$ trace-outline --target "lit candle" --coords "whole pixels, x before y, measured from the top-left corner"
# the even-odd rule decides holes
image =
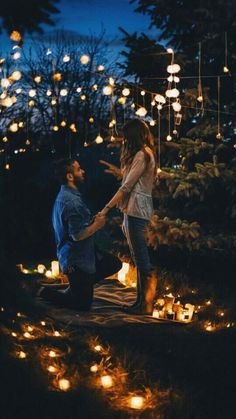
[[[139,396],[134,396],[130,398],[130,407],[134,409],[142,409],[142,408],[144,404],[144,398]]]
[[[129,270],[129,263],[124,262],[123,261],[122,266],[121,270],[118,273],[118,280],[123,283],[125,282],[126,276]]]
[[[71,385],[70,386],[70,381],[66,379],[60,379],[58,382],[58,386],[60,390],[64,391],[68,391],[69,390]]]
[[[57,261],[53,261],[52,260],[51,265],[52,276],[57,277],[59,274],[59,262]]]
[[[159,310],[155,309],[154,308],[152,315],[154,318],[159,318]]]
[[[113,381],[111,376],[107,375],[106,376],[102,376],[101,379],[101,383],[104,388],[109,388],[113,386]]]
[[[43,274],[44,274],[45,270],[46,272],[46,268],[43,264],[39,264],[37,267],[37,269],[38,273]]]
[[[169,293],[169,294],[165,296],[165,303],[164,307],[165,311],[172,311],[173,303],[174,305],[175,297],[171,294],[173,293]]]

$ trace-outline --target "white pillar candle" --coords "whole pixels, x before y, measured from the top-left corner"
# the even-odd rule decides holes
[[[51,265],[52,276],[57,277],[59,274],[59,262],[57,261],[53,261],[52,260]]]

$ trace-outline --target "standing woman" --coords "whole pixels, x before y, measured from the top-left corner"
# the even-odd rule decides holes
[[[157,279],[151,273],[151,267],[146,238],[146,229],[153,211],[152,191],[156,173],[156,160],[153,148],[153,140],[149,128],[145,122],[137,118],[126,123],[123,129],[124,139],[121,155],[121,169],[104,161],[100,162],[109,168],[105,171],[112,174],[118,178],[122,178],[122,182],[121,186],[110,201],[103,209],[100,214],[106,215],[110,209],[117,205],[124,215],[122,228],[127,240],[132,258],[137,268],[137,298],[135,303],[131,306],[126,306],[125,311],[131,314],[152,314],[156,291]]]

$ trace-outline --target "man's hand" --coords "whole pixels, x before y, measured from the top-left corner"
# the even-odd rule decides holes
[[[122,179],[122,174],[121,169],[114,165],[107,162],[103,160],[98,161],[105,166],[108,168],[105,171],[105,172],[113,175],[114,176],[118,179]]]

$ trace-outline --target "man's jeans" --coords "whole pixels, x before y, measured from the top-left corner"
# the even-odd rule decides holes
[[[132,258],[139,272],[139,273],[146,274],[150,272],[151,267],[146,238],[146,229],[149,222],[148,220],[136,217],[130,216],[124,213],[124,218],[122,228],[127,240]]]
[[[107,253],[103,253],[103,257],[101,259],[97,259],[96,264],[96,273],[92,274],[87,273],[76,267],[68,274],[69,286],[66,290],[56,290],[48,287],[44,289],[40,295],[43,298],[61,307],[66,307],[86,311],[90,309],[93,301],[93,288],[95,283],[103,279],[112,275],[121,269],[122,265],[119,259],[111,254]]]

